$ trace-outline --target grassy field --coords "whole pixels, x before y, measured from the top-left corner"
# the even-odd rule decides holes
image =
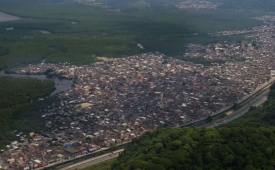
[[[159,51],[171,56],[176,56],[181,55],[185,50],[186,43],[212,43],[212,42],[236,40],[243,37],[214,37],[207,34],[218,31],[227,30],[242,29],[262,24],[261,22],[249,19],[260,14],[249,12],[239,12],[227,10],[202,10],[182,11],[171,8],[136,10],[109,11],[101,8],[87,6],[71,3],[52,3],[48,1],[22,0],[0,0],[1,4],[0,11],[24,18],[25,19],[9,22],[0,22],[0,68],[14,67],[24,65],[31,63],[37,63],[46,58],[48,62],[54,62],[54,63],[67,61],[73,64],[84,64],[91,63],[96,61],[96,56],[115,57],[121,57],[151,51]],[[52,34],[42,34],[39,30],[49,31]],[[136,43],[140,43],[146,48],[140,49]],[[8,27],[13,27],[15,30],[7,31]],[[72,25],[72,21],[78,23]],[[198,36],[193,34],[198,32]]]
[[[106,161],[102,162],[98,164],[87,167],[81,170],[109,170],[111,169],[111,165],[114,160],[116,160],[116,158]]]

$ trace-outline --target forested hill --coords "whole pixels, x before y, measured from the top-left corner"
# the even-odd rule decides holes
[[[187,127],[185,128],[160,128],[153,132],[149,132],[138,139],[133,140],[131,144],[125,148],[125,150],[112,165],[112,169],[119,170],[123,169],[132,170],[142,169],[149,170],[180,170],[184,169],[189,170],[215,170],[230,169],[234,170],[245,169],[249,170],[258,169],[273,170],[275,166],[275,85],[272,85],[269,100],[264,105],[257,108],[253,108],[244,116],[237,120],[218,128],[209,128],[203,129]]]
[[[144,134],[141,139],[135,140],[131,143],[112,165],[112,169],[116,170],[120,170],[124,169],[131,170],[143,169],[148,170],[184,170],[205,170],[212,169],[210,170],[234,169],[238,170],[243,169],[251,170],[256,169],[272,169],[275,165],[275,129],[273,128],[268,129],[244,128],[234,127],[236,128],[209,128],[205,129],[191,128],[174,129],[168,128],[161,128],[151,133]]]

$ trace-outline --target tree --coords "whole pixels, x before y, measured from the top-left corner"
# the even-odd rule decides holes
[[[86,136],[85,141],[90,142],[92,141],[92,138],[91,137],[87,137]]]
[[[112,153],[114,151],[118,148],[117,147],[116,145],[112,145],[109,149]]]
[[[211,123],[213,121],[213,117],[212,116],[208,116],[206,120],[207,123]]]
[[[181,145],[182,144],[180,140],[176,140],[172,142],[172,149],[174,150],[179,149],[179,148]]]
[[[234,160],[234,155],[231,154],[229,155],[228,156],[224,158],[223,163],[226,167],[232,167],[232,164]]]
[[[165,169],[162,165],[150,163],[150,164],[147,165],[145,169],[146,170],[165,170]]]
[[[237,110],[238,108],[238,104],[236,103],[234,103],[232,109]]]
[[[247,170],[255,170],[256,168],[252,165],[246,165],[244,169]]]

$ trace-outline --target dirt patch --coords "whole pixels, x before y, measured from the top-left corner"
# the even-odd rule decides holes
[[[95,62],[95,64],[103,64],[105,62],[114,60],[114,59],[103,57],[96,57],[98,61],[99,62]]]
[[[104,61],[107,62],[105,61],[110,61],[114,59],[112,59],[104,57],[97,57],[98,60]]]
[[[84,108],[88,107],[92,105],[91,103],[83,103],[79,105],[83,108]]]
[[[51,34],[51,32],[44,30],[39,30],[39,32],[41,32],[43,34]]]
[[[232,110],[227,111],[225,114],[228,115],[232,114],[234,111]]]

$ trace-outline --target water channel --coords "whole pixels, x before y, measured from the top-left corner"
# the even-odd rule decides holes
[[[29,75],[13,74],[6,74],[3,70],[1,71],[0,72],[0,76],[9,76],[18,78],[22,77],[26,77],[35,78],[41,80],[50,80],[55,82],[55,88],[56,88],[54,92],[51,93],[51,96],[56,94],[60,92],[66,91],[72,87],[73,83],[73,81],[71,80],[64,79],[60,79],[56,77],[50,78],[46,77],[46,75]]]

